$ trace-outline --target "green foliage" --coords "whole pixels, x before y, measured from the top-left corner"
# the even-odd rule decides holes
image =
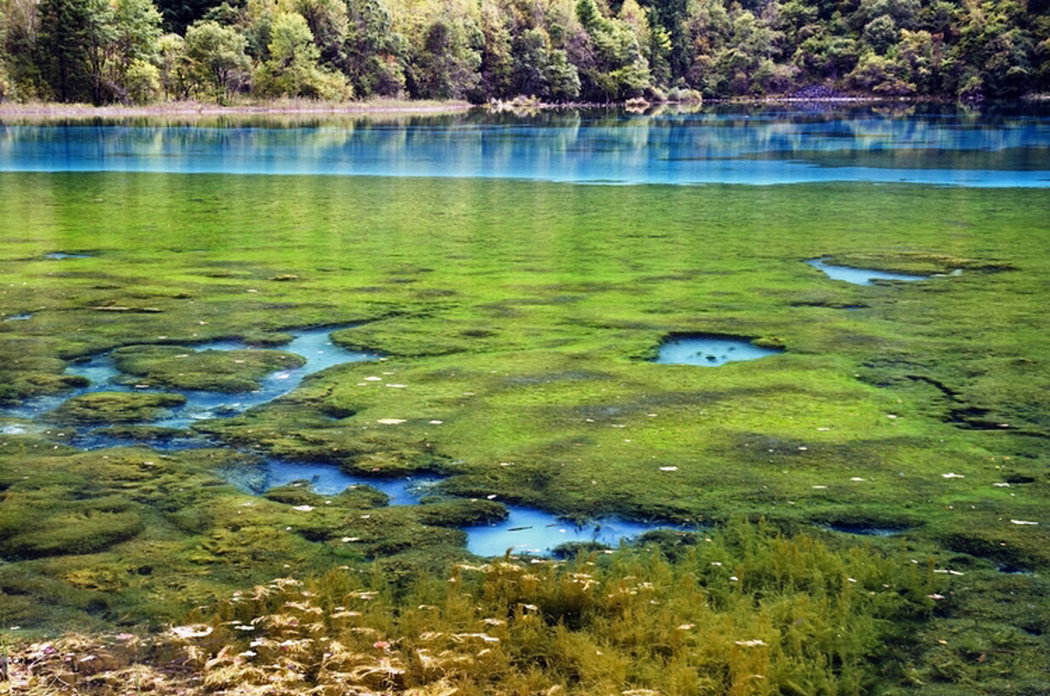
[[[255,71],[253,78],[253,89],[257,94],[267,97],[299,97],[318,98],[336,101],[347,98],[349,94],[345,78],[340,74],[323,68],[319,65],[320,53],[314,42],[312,33],[304,17],[297,13],[282,12],[277,14],[270,29],[270,41],[268,45],[268,57]]]
[[[470,18],[455,19],[439,17],[426,29],[422,45],[418,48],[409,77],[409,89],[416,96],[432,99],[462,99],[477,96],[477,88],[480,83],[481,56],[479,50],[484,37]]]
[[[0,99],[27,99],[36,97],[41,87],[40,63],[36,59],[36,41],[39,27],[38,12],[38,4],[29,0],[1,0],[0,5],[0,90],[3,94]]]
[[[60,101],[79,101],[99,104],[110,99],[111,86],[105,81],[104,66],[108,48],[116,36],[112,7],[107,0],[44,0],[39,7],[39,34],[36,46],[45,80],[53,95]]]
[[[127,93],[127,100],[136,104],[146,104],[156,101],[161,92],[160,70],[153,64],[137,58],[129,65],[124,77],[125,88]]]
[[[363,97],[372,95],[399,96],[405,88],[404,62],[408,54],[407,40],[394,29],[392,18],[388,9],[380,0],[348,0],[347,4],[349,23],[345,42],[346,62],[345,72],[348,76],[356,94]]]
[[[721,687],[733,649],[745,660],[762,639],[770,661],[751,672],[778,679],[784,692],[876,692],[905,667],[898,693],[1008,693],[1023,675],[1028,693],[1040,693],[1046,674],[1046,530],[1047,336],[1038,320],[1045,312],[1047,200],[1042,191],[839,185],[771,187],[580,187],[526,182],[344,178],[21,173],[0,175],[3,221],[4,317],[47,306],[29,321],[3,322],[0,341],[4,385],[56,389],[66,359],[148,340],[195,341],[251,334],[273,346],[288,326],[373,319],[334,335],[338,343],[381,349],[387,361],[334,367],[278,402],[207,428],[232,447],[172,453],[139,448],[78,453],[63,445],[68,429],[0,436],[1,588],[18,616],[62,627],[98,622],[163,624],[234,590],[283,574],[315,575],[344,564],[345,591],[368,590],[373,567],[386,613],[331,602],[361,615],[363,655],[392,657],[373,644],[385,639],[403,662],[452,650],[449,668],[487,648],[470,612],[491,606],[481,590],[448,595],[445,563],[465,558],[462,533],[444,526],[496,508],[458,502],[494,495],[581,516],[601,512],[708,523],[767,515],[770,526],[735,524],[731,532],[659,539],[660,563],[635,555],[614,575],[604,553],[570,568],[604,584],[591,586],[535,562],[500,582],[543,611],[494,665],[480,660],[474,673],[508,673],[521,684],[607,693],[650,683],[693,694]],[[251,486],[259,470],[233,447],[349,466],[366,473],[432,470],[448,476],[437,490],[460,498],[391,508],[370,488],[327,498],[288,488],[266,498],[240,493],[218,474]],[[681,330],[743,333],[788,347],[777,358],[710,369],[647,363],[662,336]],[[832,282],[799,261],[824,254],[850,266],[963,274],[867,288]],[[421,604],[440,606],[460,645],[413,643],[432,627]],[[55,249],[93,249],[60,272],[42,254]],[[606,596],[628,575],[626,603],[634,622],[613,612]],[[819,531],[814,522],[850,531],[870,526],[896,530],[892,538]],[[98,312],[116,296],[163,312]],[[299,147],[330,148],[334,129],[321,129]],[[679,613],[709,621],[675,639]],[[808,683],[776,655],[801,654]],[[638,116],[631,127],[643,140],[660,122]],[[913,630],[917,643],[895,654],[898,629]],[[558,584],[549,589],[522,588],[526,573]],[[684,602],[691,581],[706,609]],[[477,586],[480,571],[462,571],[463,583]],[[618,643],[599,625],[625,632]],[[999,572],[1006,564],[1037,575]],[[297,282],[261,282],[290,273]]]
[[[603,17],[593,0],[578,0],[576,7],[577,18],[586,31],[586,42],[581,51],[580,71],[581,75],[581,90],[584,97],[598,102],[622,101],[632,97],[641,96],[650,84],[649,64],[642,51],[643,43],[639,35],[640,27],[618,18]]]
[[[395,96],[482,101],[532,97],[542,101],[622,101],[636,96],[661,101],[672,87],[719,97],[759,94],[785,94],[816,84],[852,93],[932,96],[972,100],[1009,98],[1050,88],[1050,22],[1044,13],[1028,11],[1012,0],[974,0],[958,7],[944,0],[864,0],[851,6],[816,0],[774,0],[765,4],[722,0],[627,0],[611,6],[591,0],[527,6],[518,0],[436,4],[411,0],[249,0],[215,4],[213,0],[69,0],[2,0],[0,19],[0,98],[51,98],[64,101],[121,102],[202,96],[224,102],[239,93],[338,100],[350,97]],[[186,34],[181,50],[172,35],[161,40],[161,27]]]
[[[223,101],[245,81],[250,64],[245,52],[246,41],[243,35],[228,27],[224,27],[213,21],[199,21],[186,30],[183,56],[187,74],[192,80],[195,88],[219,102]]]
[[[114,15],[114,22],[116,31],[115,46],[119,61],[125,65],[137,60],[143,61],[154,60],[157,49],[157,42],[161,35],[159,12],[150,0],[117,0]]]
[[[122,423],[154,420],[165,413],[167,409],[181,405],[187,400],[184,396],[176,394],[131,393],[119,392],[94,392],[67,400],[53,414],[55,418],[64,422],[83,423]]]
[[[186,63],[182,59],[184,48],[184,39],[177,34],[165,34],[158,39],[158,80],[165,99],[184,98],[189,92],[190,86]]]
[[[229,392],[251,391],[260,388],[259,380],[273,371],[298,367],[305,363],[305,359],[295,354],[269,350],[200,351],[178,346],[129,346],[114,351],[115,364],[120,371],[132,376],[129,382],[167,388],[190,389]]]
[[[321,64],[337,70],[347,65],[345,44],[349,29],[349,18],[346,3],[341,0],[301,0],[297,4],[297,13],[305,18],[318,52],[318,59]]]

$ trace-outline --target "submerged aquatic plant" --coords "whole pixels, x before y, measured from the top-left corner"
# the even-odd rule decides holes
[[[891,557],[860,545],[838,550],[808,535],[785,536],[760,524],[738,522],[705,538],[676,559],[670,560],[655,547],[623,548],[611,554],[583,554],[568,562],[508,556],[482,565],[455,564],[445,578],[421,577],[412,587],[397,588],[380,573],[338,568],[312,581],[280,578],[193,613],[186,623],[152,638],[152,659],[130,649],[123,658],[113,657],[116,640],[105,643],[107,670],[71,675],[69,663],[42,653],[39,645],[23,646],[17,677],[28,693],[65,692],[73,675],[82,693],[115,694],[114,674],[146,669],[143,682],[157,694],[172,686],[156,676],[175,664],[183,671],[177,687],[186,693],[289,694],[375,694],[651,693],[756,696],[771,694],[868,694],[881,678],[879,659],[889,657],[889,646],[906,640],[910,625],[928,615],[938,594],[947,592],[947,578],[902,556]],[[70,653],[72,644],[59,643],[55,652]],[[76,648],[101,654],[102,646]]]

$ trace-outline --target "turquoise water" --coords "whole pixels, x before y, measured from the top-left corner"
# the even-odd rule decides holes
[[[901,112],[872,107],[820,111],[781,109],[726,113],[708,110],[686,114],[634,115],[623,113],[576,111],[549,113],[536,117],[462,115],[429,120],[365,121],[285,127],[214,127],[137,125],[106,123],[55,125],[0,125],[0,171],[114,171],[247,174],[362,175],[401,177],[507,178],[595,184],[684,184],[729,183],[760,185],[811,182],[850,181],[988,187],[1050,187],[1050,110],[1033,108],[1024,113],[978,112],[928,107]]]
[[[290,392],[308,375],[344,363],[380,359],[376,354],[341,349],[329,339],[334,327],[318,327],[290,331],[295,338],[279,350],[300,354],[308,362],[299,368],[273,371],[262,380],[260,390],[236,394],[189,390],[168,390],[185,396],[188,402],[150,425],[180,430],[184,435],[171,438],[163,447],[179,449],[207,444],[189,429],[194,422],[234,415]],[[622,539],[630,538],[660,526],[609,518],[580,525],[563,520],[545,511],[508,505],[509,516],[499,523],[466,527],[468,550],[479,555],[501,555],[509,548],[518,553],[548,555],[560,544],[576,541],[593,541],[616,547]],[[416,505],[422,496],[439,492],[433,488],[441,479],[433,476],[382,479],[351,475],[329,462],[293,462],[270,457],[253,466],[243,466],[223,472],[228,481],[246,491],[259,495],[271,488],[295,482],[306,482],[312,491],[329,496],[357,486],[369,486],[385,492],[391,505]],[[107,352],[69,367],[66,372],[89,379],[90,385],[59,396],[40,397],[0,411],[0,415],[28,421],[3,425],[0,434],[18,434],[47,428],[47,413],[69,398],[100,391],[133,391],[136,387],[126,384]],[[127,442],[87,429],[73,435],[71,442],[84,450],[109,447]],[[196,345],[196,350],[233,350],[248,347],[238,341],[213,341]],[[67,427],[63,429],[73,434],[77,428]]]
[[[629,540],[659,526],[613,518],[595,519],[583,524],[557,518],[543,511],[519,506],[507,505],[509,516],[499,523],[477,525],[464,528],[468,536],[467,549],[480,556],[500,556],[509,551],[516,554],[549,555],[560,545],[575,542],[584,543],[593,542],[616,548],[622,540]]]
[[[744,339],[706,335],[675,336],[663,341],[658,350],[658,357],[654,362],[661,364],[678,364],[716,367],[729,362],[753,360],[779,354],[783,350],[759,347]]]
[[[369,352],[345,350],[329,340],[333,327],[315,327],[293,331],[293,341],[281,346],[280,350],[297,354],[306,359],[306,364],[297,368],[275,371],[260,380],[260,388],[251,392],[229,393],[195,390],[166,390],[184,395],[187,400],[185,405],[172,409],[171,415],[150,424],[159,427],[183,429],[198,421],[241,413],[254,406],[269,402],[295,389],[306,376],[336,365],[352,362],[378,360],[381,356]],[[89,393],[104,391],[143,391],[128,383],[116,368],[110,355],[106,353],[70,365],[66,370],[67,374],[83,377],[91,383],[87,387],[71,390],[61,395],[44,396],[26,400],[15,406],[0,409],[0,415],[25,419],[37,418],[56,408],[66,400]],[[250,347],[239,341],[212,341],[194,345],[192,349],[202,351],[246,349]],[[102,447],[111,444],[103,438],[94,446]]]

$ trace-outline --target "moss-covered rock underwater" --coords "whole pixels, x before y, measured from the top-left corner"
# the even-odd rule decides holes
[[[342,344],[382,351],[387,360],[332,368],[270,405],[201,429],[228,444],[380,475],[426,470],[446,475],[445,494],[531,503],[576,516],[605,512],[706,523],[762,514],[780,528],[900,529],[898,538],[872,538],[866,543],[894,550],[901,542],[959,572],[921,637],[910,688],[1035,689],[1045,661],[1046,535],[1047,338],[1039,329],[1047,287],[1045,238],[1050,205],[1040,192],[853,185],[770,187],[590,187],[506,182],[129,175],[19,175],[0,176],[3,274],[0,344],[7,398],[62,389],[64,361],[120,346],[178,344],[235,336],[273,346],[291,326],[362,322],[333,336]],[[137,448],[78,453],[64,446],[60,426],[39,432],[10,418],[3,446],[2,577],[10,624],[134,623],[173,618],[192,605],[291,570],[302,576],[372,558],[394,578],[463,557],[461,531],[433,526],[441,508],[385,508],[371,495],[298,502],[248,497],[229,487],[215,472],[244,456],[225,448],[166,453]],[[663,336],[685,332],[732,334],[785,345],[784,355],[711,369],[648,363]],[[817,257],[890,270],[963,273],[912,283],[859,287],[831,281],[801,261]],[[448,502],[450,520],[478,514]],[[43,594],[61,599],[51,607],[34,601]]]

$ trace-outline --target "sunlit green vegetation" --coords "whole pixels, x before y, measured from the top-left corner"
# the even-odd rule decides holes
[[[808,536],[785,537],[744,521],[707,537],[680,533],[664,556],[657,545],[645,551],[624,550],[612,555],[582,555],[571,562],[501,560],[484,564],[456,564],[447,575],[419,579],[400,589],[381,573],[357,572],[345,565],[308,584],[284,577],[198,611],[187,624],[150,639],[156,653],[179,658],[176,669],[127,670],[146,649],[132,639],[62,643],[64,656],[97,652],[100,661],[76,675],[67,663],[43,654],[18,676],[29,689],[61,678],[90,693],[115,693],[131,675],[149,692],[163,688],[276,694],[401,692],[436,694],[592,693],[749,694],[856,694],[868,692],[882,672],[903,673],[890,659],[904,659],[912,628],[930,614],[947,582],[930,561],[918,562],[900,551],[888,557],[863,547],[844,554]]]
[[[265,602],[222,608],[230,593],[283,576],[320,579],[302,611],[362,611],[363,618],[307,636],[273,628],[269,641],[327,638],[345,647],[347,663],[327,663],[316,644],[293,656],[309,680],[384,660],[405,670],[405,686],[431,684],[418,650],[450,660],[442,672],[463,691],[486,690],[486,670],[522,690],[608,691],[609,685],[683,692],[750,693],[811,693],[1039,693],[1047,691],[1047,461],[1050,336],[1044,331],[1050,203],[1042,191],[855,185],[760,187],[613,187],[465,180],[22,173],[0,175],[0,369],[7,403],[67,389],[66,361],[108,349],[153,358],[144,348],[241,335],[273,346],[295,326],[359,324],[333,334],[338,343],[381,352],[385,361],[342,365],[310,377],[291,395],[240,416],[201,424],[217,446],[168,454],[143,447],[77,451],[65,420],[48,426],[9,416],[0,423],[0,578],[5,624],[41,636],[68,628],[163,627],[198,606],[202,623],[289,613]],[[479,564],[464,551],[463,521],[498,518],[504,501],[521,501],[579,518],[603,512],[705,525],[698,535],[653,535],[646,551],[618,551],[538,573],[536,590],[514,589],[528,571],[513,562],[462,575],[462,595],[447,586],[455,563]],[[445,477],[418,506],[392,507],[369,487],[326,498],[294,485],[253,497],[227,482],[250,477],[256,459],[245,451],[318,461],[373,475],[434,472]],[[729,334],[783,345],[782,355],[710,368],[649,363],[663,337],[682,332]],[[843,263],[939,274],[921,282],[855,286],[830,280],[803,260],[828,255]],[[201,648],[214,680],[236,666],[245,682],[266,677],[272,661],[236,663],[246,638],[216,624],[216,641]],[[633,575],[662,604],[611,606],[607,595]],[[770,691],[732,690],[733,661],[753,658]],[[573,572],[592,574],[594,597],[570,596]],[[498,649],[453,640],[461,632],[501,637]],[[376,590],[381,601],[358,608],[343,603],[347,593]],[[895,535],[863,537],[835,530],[891,530]],[[478,624],[488,617],[508,621],[496,634]],[[519,604],[541,607],[533,630]],[[419,641],[427,631],[448,633],[430,648]],[[629,608],[638,633],[618,634]],[[478,667],[477,652],[487,647],[496,663]],[[431,620],[419,604],[442,607]]]
[[[276,370],[301,366],[306,360],[300,356],[276,351],[237,350],[233,351],[198,351],[177,346],[152,346],[123,347],[113,353],[117,370],[131,376],[133,383],[164,386],[171,388],[232,392],[250,391],[259,388],[259,379]]]
[[[641,98],[655,101],[797,93],[818,98],[841,91],[888,96],[913,95],[972,100],[1013,98],[1050,89],[1050,15],[1046,1],[862,0],[858,2],[682,0],[486,0],[482,2],[387,0],[3,0],[0,4],[0,99],[104,103],[147,103],[187,98],[225,102],[249,95],[259,99],[299,97],[337,101],[378,96],[469,100],[476,103],[522,97],[553,102],[607,102]]]

